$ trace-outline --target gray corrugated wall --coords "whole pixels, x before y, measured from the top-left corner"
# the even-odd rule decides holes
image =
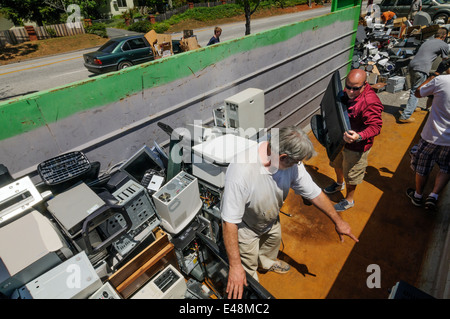
[[[250,87],[265,90],[265,127],[279,127],[295,124],[304,128],[308,126],[311,115],[318,111],[321,98],[331,76],[336,69],[345,77],[351,59],[360,8],[356,6],[305,21],[204,48],[69,85],[0,104],[3,123],[11,129],[1,132],[0,149],[1,161],[16,178],[25,175],[36,175],[36,167],[40,162],[72,150],[82,150],[91,161],[100,161],[102,171],[129,157],[144,144],[152,146],[154,140],[165,146],[170,137],[157,126],[158,120],[174,128],[183,127],[200,119],[205,125],[212,120],[212,110],[221,105],[225,99]]]

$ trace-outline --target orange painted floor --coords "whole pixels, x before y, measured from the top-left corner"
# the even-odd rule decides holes
[[[415,123],[399,124],[396,121],[401,104],[406,104],[407,91],[394,94],[383,92],[379,95],[385,107],[383,115],[383,126],[381,134],[375,139],[375,143],[369,156],[369,163],[364,182],[357,187],[354,207],[339,214],[351,225],[353,232],[359,239],[359,243],[355,243],[348,237],[341,243],[331,221],[314,206],[306,206],[300,197],[291,192],[281,210],[292,215],[292,218],[281,214],[283,241],[279,258],[288,262],[291,266],[290,272],[282,275],[271,272],[259,275],[260,283],[278,299],[368,299],[387,299],[391,288],[401,279],[416,287],[436,220],[435,215],[413,205],[405,194],[406,188],[414,186],[414,175],[409,166],[409,150],[417,142],[428,112],[420,111],[414,113]],[[323,188],[329,185],[335,177],[334,171],[328,164],[328,158],[325,150],[310,132],[310,137],[319,155],[305,163],[314,180]],[[369,288],[367,284],[368,277],[372,274],[371,264],[380,269],[381,288]],[[345,192],[330,195],[330,199],[335,203],[345,196]],[[426,99],[421,99],[418,105],[423,105]]]

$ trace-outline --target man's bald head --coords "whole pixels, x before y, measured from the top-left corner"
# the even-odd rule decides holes
[[[366,78],[367,76],[365,71],[360,69],[352,69],[348,74],[347,78],[351,81],[354,82],[360,82],[364,83],[366,80]]]
[[[361,94],[364,90],[364,88],[366,81],[367,76],[365,71],[360,69],[352,69],[348,74],[345,83],[345,88],[344,90],[347,94],[350,99],[354,99]]]

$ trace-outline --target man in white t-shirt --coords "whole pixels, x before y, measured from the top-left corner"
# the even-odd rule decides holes
[[[438,71],[442,70],[443,72],[437,72],[428,78],[416,91],[416,97],[433,96],[433,99],[430,113],[421,134],[417,152],[412,156],[411,163],[411,167],[415,172],[415,189],[411,188],[407,189],[407,194],[411,201],[416,206],[422,206],[422,199],[424,187],[428,177],[435,164],[439,165],[439,171],[437,174],[432,191],[424,201],[425,209],[431,210],[435,210],[437,205],[438,195],[446,186],[450,178],[450,72],[450,64],[448,60],[444,60],[438,68]],[[448,74],[445,75],[439,75],[444,72]]]
[[[342,240],[344,234],[357,241],[349,226],[337,213],[332,203],[312,179],[301,162],[310,158],[315,154],[313,146],[307,135],[302,130],[295,127],[289,127],[281,129],[272,129],[270,140],[259,143],[256,147],[247,151],[255,156],[247,155],[245,162],[240,161],[229,165],[227,169],[224,192],[221,204],[221,214],[223,222],[223,235],[229,263],[229,273],[227,287],[228,298],[241,298],[246,280],[246,271],[257,280],[257,272],[258,265],[263,269],[283,274],[289,270],[289,265],[277,258],[281,242],[281,227],[279,221],[279,211],[291,188],[298,194],[307,199],[329,217],[335,224],[337,232]],[[256,159],[249,162],[249,158]]]

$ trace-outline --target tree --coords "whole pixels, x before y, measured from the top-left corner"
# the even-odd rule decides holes
[[[24,21],[32,21],[36,22],[41,27],[46,21],[51,23],[55,21],[55,19],[59,20],[59,13],[57,9],[48,6],[41,0],[0,0],[1,12],[16,25],[22,25]]]
[[[108,0],[44,0],[44,2],[53,7],[57,8],[65,13],[71,13],[66,11],[69,5],[78,5],[80,8],[80,13],[84,18],[97,19],[101,18],[100,9],[108,4]]]
[[[137,6],[144,6],[148,7],[153,8],[159,12],[162,13],[166,11],[166,6],[168,3],[167,1],[163,0],[137,0]]]
[[[100,17],[100,14],[98,9],[107,4],[107,0],[0,0],[0,9],[2,13],[16,25],[22,25],[24,22],[29,21],[35,22],[37,25],[41,26],[45,24],[52,24],[65,22],[64,17],[67,17],[66,9],[68,5],[75,4],[80,6],[81,15],[86,18],[96,19]]]
[[[246,22],[245,25],[245,35],[249,35],[250,33],[250,18],[252,14],[256,11],[261,1],[262,0],[237,0],[236,3],[237,3],[242,6],[243,6],[245,17]]]
[[[101,11],[100,9],[105,7],[108,5],[109,1],[105,0],[64,0],[66,7],[71,4],[76,4],[80,6],[81,14],[84,18],[94,19],[98,19],[101,18]]]

